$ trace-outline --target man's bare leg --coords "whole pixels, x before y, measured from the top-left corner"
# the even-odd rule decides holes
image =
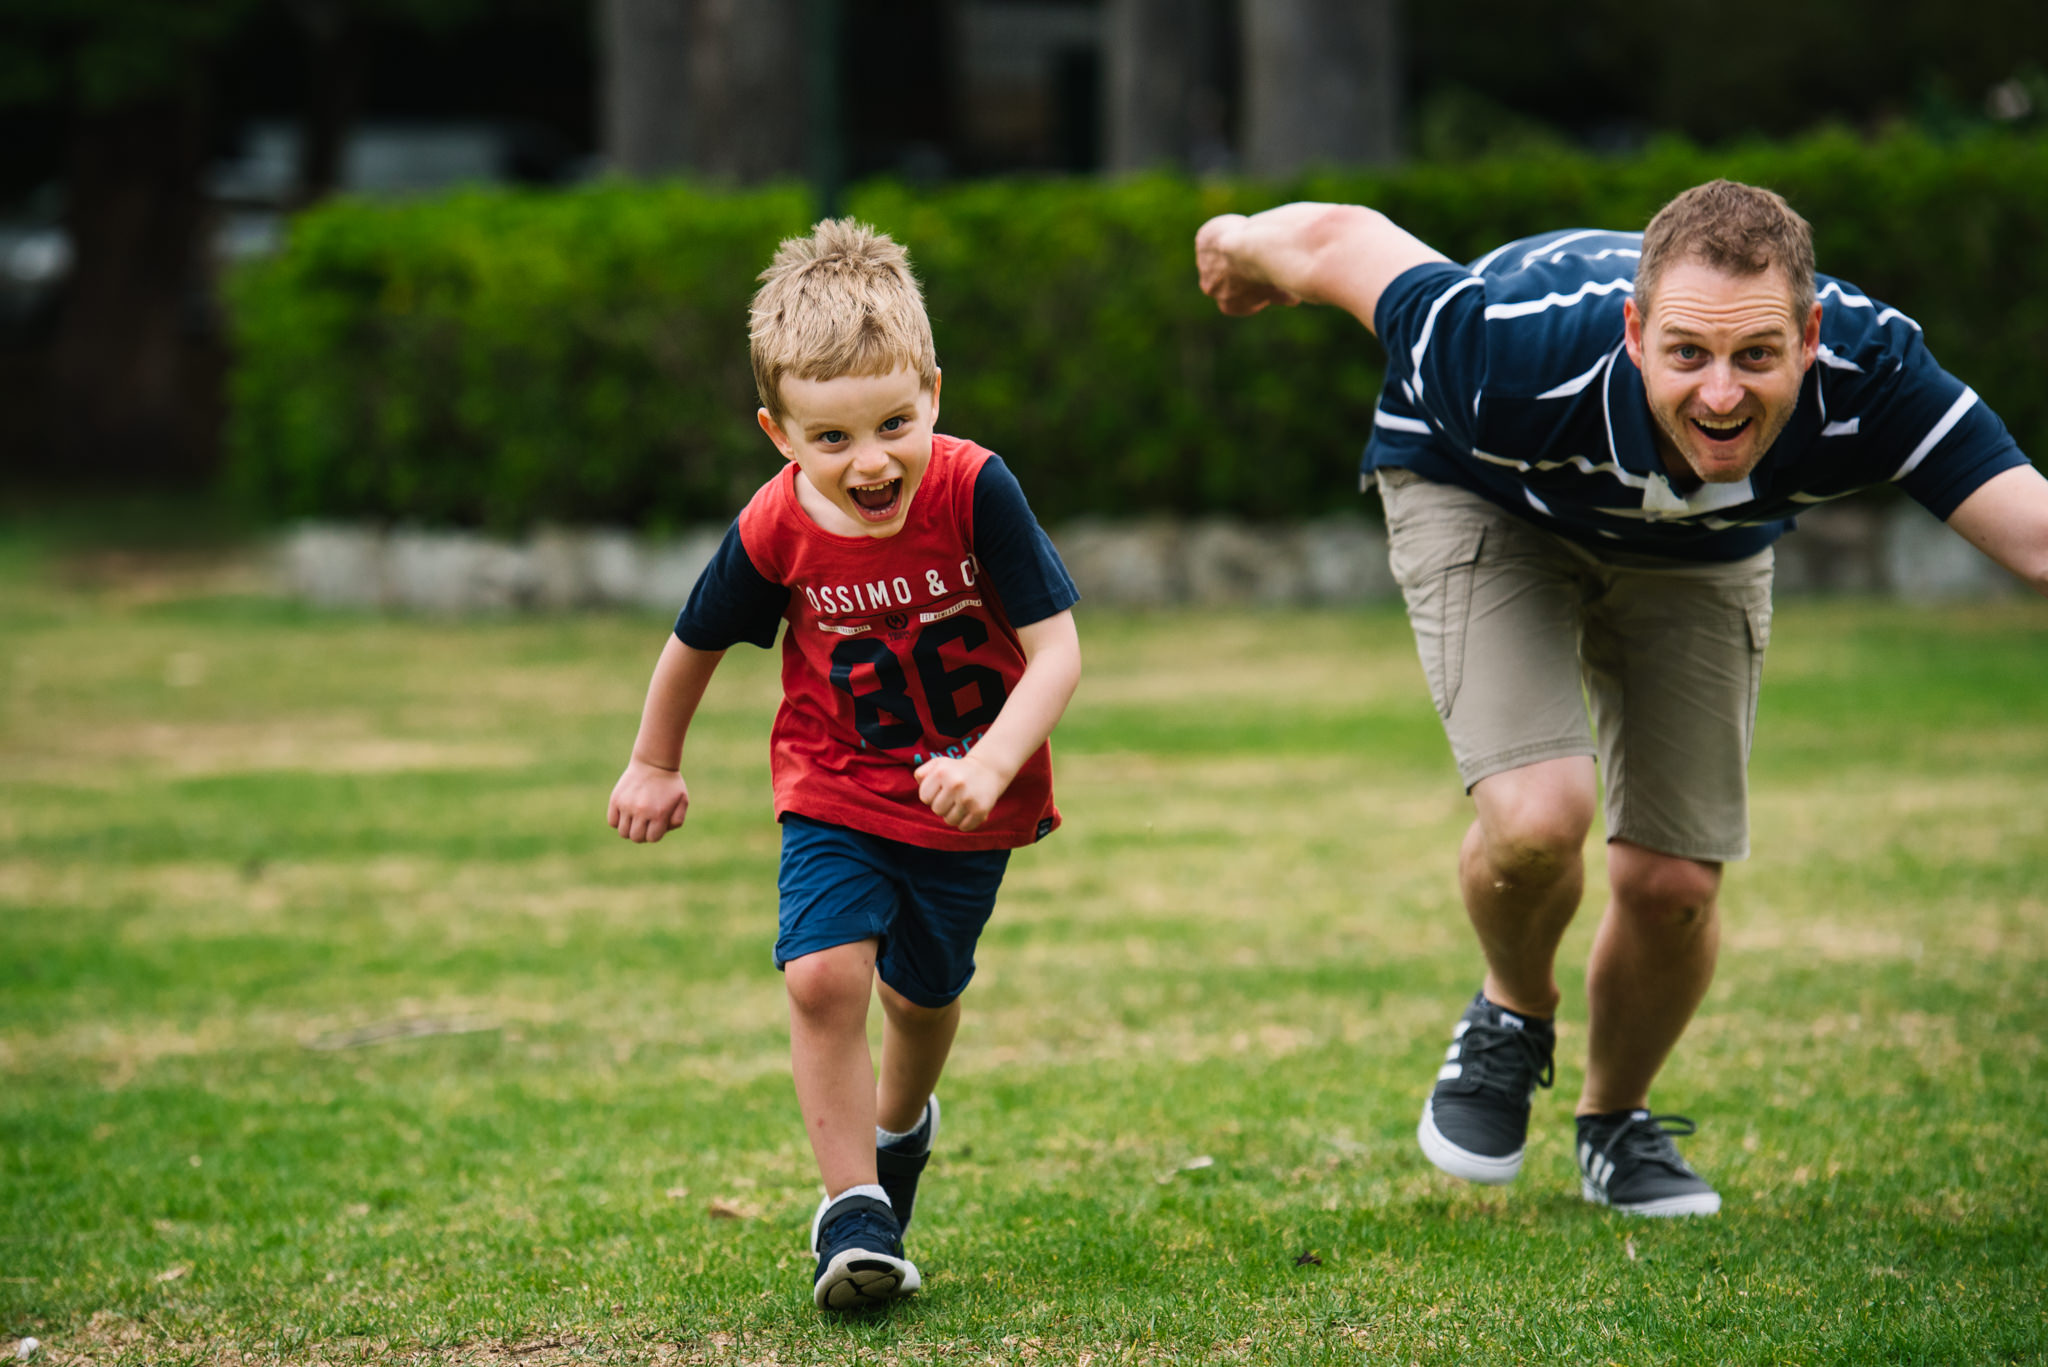
[[[1646,1106],[1651,1083],[1692,1018],[1710,984],[1718,958],[1719,926],[1716,901],[1722,865],[1664,855],[1618,839],[1608,844],[1608,869],[1613,894],[1597,931],[1588,970],[1589,1024],[1588,1062],[1577,1114],[1603,1114]]]
[[[1478,815],[1464,840],[1460,862],[1461,890],[1488,964],[1483,1002],[1469,1004],[1453,1036],[1417,1129],[1418,1143],[1432,1164],[1464,1180],[1498,1185],[1515,1179],[1524,1157],[1531,1095],[1553,1077],[1554,1030],[1550,1022],[1560,998],[1553,970],[1558,945],[1578,906],[1584,883],[1583,845],[1593,818],[1594,770],[1590,757],[1571,757],[1529,765],[1485,778],[1473,788]]]
[[[1465,835],[1460,858],[1460,890],[1488,965],[1484,994],[1497,1006],[1539,1019],[1554,1016],[1560,997],[1554,974],[1556,950],[1578,907],[1584,888],[1584,843],[1592,825],[1596,796],[1594,761],[1589,757],[1566,757],[1505,771],[1482,780],[1472,790],[1478,817]]]

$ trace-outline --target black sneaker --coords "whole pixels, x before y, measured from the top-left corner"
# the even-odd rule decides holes
[[[929,1160],[939,1125],[940,1109],[937,1097],[929,1097],[921,1122],[908,1136],[890,1145],[877,1147],[876,1160],[879,1183],[888,1195],[901,1230],[907,1232],[911,1222],[920,1174]]]
[[[1721,1196],[1679,1156],[1671,1137],[1693,1135],[1697,1127],[1688,1117],[1651,1114],[1647,1109],[1577,1118],[1577,1157],[1584,1199],[1628,1213],[1651,1216],[1710,1215],[1720,1211]]]
[[[1419,1145],[1432,1164],[1461,1179],[1484,1184],[1505,1184],[1516,1176],[1522,1163],[1531,1103],[1536,1089],[1553,1085],[1555,1032],[1552,1022],[1516,1015],[1491,1003],[1477,993],[1458,1024],[1431,1097],[1426,1102],[1418,1129]]]
[[[818,1259],[814,1285],[814,1302],[820,1309],[855,1310],[913,1294],[922,1286],[918,1269],[904,1257],[900,1226],[886,1201],[859,1194],[844,1194],[836,1200],[827,1197],[821,1204],[812,1227],[811,1246]]]

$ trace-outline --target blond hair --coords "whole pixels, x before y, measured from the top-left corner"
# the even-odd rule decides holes
[[[1810,225],[1776,192],[1718,178],[1682,193],[1661,209],[1646,228],[1634,286],[1636,308],[1647,317],[1652,295],[1669,265],[1691,259],[1727,273],[1754,277],[1775,267],[1782,271],[1791,289],[1794,322],[1802,327],[1815,300],[1815,267]]]
[[[876,376],[907,368],[915,371],[927,392],[936,384],[937,364],[929,319],[905,250],[886,235],[849,217],[818,222],[807,236],[783,240],[761,281],[750,308],[750,353],[760,403],[776,418],[786,416],[780,388],[785,377],[825,381],[845,375]]]

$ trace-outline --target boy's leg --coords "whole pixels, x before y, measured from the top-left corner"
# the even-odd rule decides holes
[[[870,939],[820,950],[786,962],[784,971],[791,1016],[791,1045],[794,1082],[807,1134],[829,1195],[876,1182],[873,1142],[876,1092],[866,1026],[877,941]]]
[[[905,846],[900,852],[907,889],[905,908],[893,925],[878,965],[878,984],[885,1014],[883,1054],[877,1085],[877,1176],[906,1229],[911,1221],[918,1188],[938,1128],[938,1104],[934,1090],[948,1058],[961,1019],[960,999],[974,972],[974,948],[994,907],[1009,851],[934,851]]]
[[[962,1016],[959,997],[938,1008],[926,1007],[912,1001],[885,982],[876,983],[884,1010],[883,1044],[880,1071],[875,1090],[876,1123],[884,1130],[906,1133],[920,1124],[950,1052]]]

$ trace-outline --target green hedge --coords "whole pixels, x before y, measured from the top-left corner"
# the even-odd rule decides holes
[[[1795,144],[1709,152],[1672,144],[1628,160],[1552,159],[1325,175],[1278,187],[1172,180],[982,182],[934,190],[875,183],[855,190],[848,210],[900,236],[924,279],[946,382],[941,427],[993,446],[1017,468],[1043,518],[1164,512],[1297,517],[1356,505],[1354,472],[1380,378],[1379,344],[1334,309],[1276,310],[1249,320],[1223,320],[1194,286],[1190,241],[1206,216],[1304,197],[1372,203],[1452,256],[1470,259],[1515,236],[1570,225],[1637,227],[1676,190],[1719,174],[1777,187],[1816,225],[1819,263],[1920,320],[1937,355],[1999,411],[2031,454],[2048,454],[2048,256],[2048,142],[1999,137],[1949,144],[1902,136],[1873,144],[1834,134]],[[745,303],[778,238],[805,228],[809,203],[798,187],[746,193],[609,185],[564,192],[478,192],[395,205],[337,201],[297,220],[285,253],[239,272],[228,289],[237,342],[228,478],[241,496],[269,514],[388,518],[515,529],[543,521],[668,526],[727,518],[776,464],[757,428],[745,347]]]

